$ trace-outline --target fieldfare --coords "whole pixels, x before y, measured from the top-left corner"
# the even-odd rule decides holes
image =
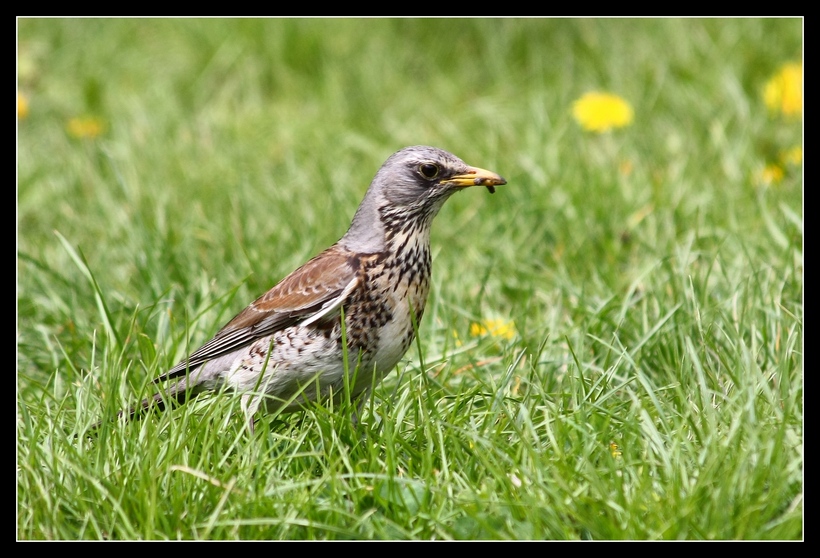
[[[447,199],[454,193],[470,186],[485,186],[492,194],[494,187],[507,182],[498,174],[468,165],[454,155],[435,147],[415,146],[402,149],[390,156],[377,172],[353,218],[349,228],[339,241],[288,275],[222,327],[214,337],[154,381],[177,380],[136,407],[120,411],[119,417],[137,418],[151,408],[164,409],[169,399],[183,403],[188,397],[207,390],[232,389],[241,393],[242,406],[251,420],[262,401],[268,411],[290,412],[300,409],[305,402],[341,394],[347,381],[352,399],[361,397],[397,365],[413,340],[428,298],[431,268],[430,235],[432,221]],[[352,377],[344,378],[346,368]]]

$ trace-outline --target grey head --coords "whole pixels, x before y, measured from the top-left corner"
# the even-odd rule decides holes
[[[506,180],[494,172],[470,166],[453,154],[438,148],[427,146],[411,146],[400,150],[389,157],[377,172],[354,216],[349,229],[339,242],[345,247],[358,252],[372,253],[384,250],[386,234],[391,227],[399,227],[411,223],[428,227],[444,203],[453,193],[472,186],[485,186],[493,193],[494,186],[506,184]]]

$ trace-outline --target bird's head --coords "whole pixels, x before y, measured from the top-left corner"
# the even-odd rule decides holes
[[[351,226],[342,241],[367,251],[379,251],[383,244],[386,232],[389,228],[416,225],[427,228],[444,203],[454,193],[471,186],[485,186],[492,194],[495,186],[506,184],[506,180],[496,173],[469,165],[451,153],[434,147],[424,146],[413,146],[402,149],[390,156],[377,172],[353,219]]]

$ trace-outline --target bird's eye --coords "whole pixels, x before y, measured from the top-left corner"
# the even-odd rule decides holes
[[[430,179],[435,178],[439,173],[439,168],[436,164],[426,163],[419,166],[419,171],[425,178]]]

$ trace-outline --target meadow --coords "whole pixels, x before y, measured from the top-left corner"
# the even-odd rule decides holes
[[[16,531],[18,540],[371,539],[428,540],[799,540],[803,538],[803,324],[802,19],[48,19],[17,19],[17,187]],[[377,168],[396,149],[417,144],[438,146],[508,179],[494,194],[470,188],[448,200],[432,227],[433,284],[416,343],[367,400],[358,422],[352,420],[353,402],[319,403],[290,415],[263,415],[249,433],[236,395],[219,393],[131,424],[108,420],[90,437],[92,424],[154,392],[151,379],[169,369],[276,281],[341,237]]]

